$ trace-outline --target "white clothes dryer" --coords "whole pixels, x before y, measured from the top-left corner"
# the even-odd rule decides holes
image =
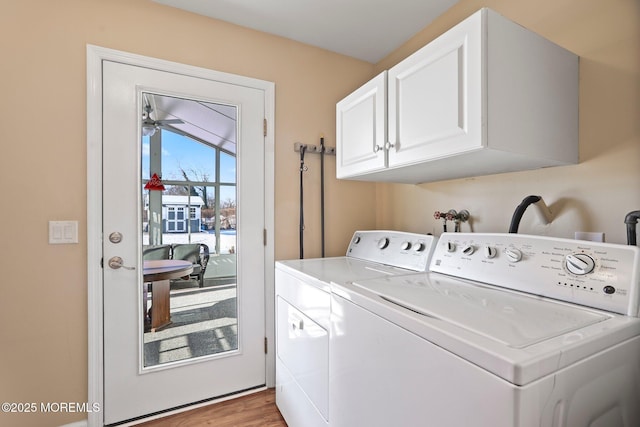
[[[330,291],[332,282],[344,282],[381,277],[389,277],[427,270],[435,244],[434,236],[385,230],[355,231],[344,257],[336,257],[280,261],[276,263],[276,404],[290,427],[319,427],[329,425],[331,410],[329,406],[329,338],[331,307]]]

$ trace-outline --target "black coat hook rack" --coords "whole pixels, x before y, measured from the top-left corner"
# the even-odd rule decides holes
[[[305,152],[308,154],[321,154],[323,149],[321,145],[303,144],[297,141],[294,145],[294,151],[300,153],[301,147],[305,146]],[[324,154],[331,155],[335,155],[335,147],[328,147],[324,146]]]

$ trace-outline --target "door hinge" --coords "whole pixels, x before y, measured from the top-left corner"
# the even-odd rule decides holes
[[[264,353],[267,354],[268,354],[268,340],[266,336],[264,339]]]
[[[267,246],[267,230],[265,229],[263,229],[263,245],[266,246]]]
[[[263,136],[266,137],[267,135],[267,120],[265,117],[263,120]]]

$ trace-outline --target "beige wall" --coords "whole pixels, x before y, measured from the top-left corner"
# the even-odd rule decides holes
[[[605,232],[607,242],[626,243],[625,214],[640,208],[640,3],[636,0],[569,0],[560,2],[556,0],[463,0],[376,66],[376,71],[389,68],[481,7],[487,6],[560,45],[580,56],[580,161],[578,165],[417,185],[377,185],[378,226],[439,234],[443,224],[432,217],[435,210],[468,209],[473,217],[473,231],[507,232],[514,209],[529,194],[540,194],[550,206],[556,218],[550,225],[541,225],[534,212],[527,211],[520,226],[520,232],[573,238],[575,231]]]
[[[293,148],[294,142],[316,143],[323,133],[328,146],[335,146],[335,102],[373,75],[373,65],[311,47],[155,4],[147,0],[23,0],[3,2],[0,17],[0,145],[0,181],[2,188],[0,216],[2,248],[0,290],[0,402],[84,402],[87,398],[86,180],[86,44],[91,44],[276,82],[276,258],[298,257],[298,160]],[[327,202],[327,254],[343,254],[351,232],[358,227],[375,227],[374,184],[336,182],[334,160],[327,160]],[[307,253],[311,256],[319,254],[318,230],[318,156],[308,159]],[[0,425],[55,426],[85,418],[87,414],[47,415],[0,415]],[[80,243],[76,245],[48,245],[48,220],[78,220],[80,224]],[[361,213],[358,207],[371,206]],[[357,200],[351,205],[341,200]]]
[[[624,242],[624,214],[640,208],[639,77],[639,9],[637,0],[572,0],[562,1],[464,0],[376,66],[289,41],[165,7],[146,0],[25,0],[5,2],[0,19],[0,87],[3,97],[0,106],[0,180],[3,200],[0,218],[2,233],[0,320],[0,401],[33,402],[82,402],[87,399],[86,184],[86,93],[85,44],[92,44],[276,82],[276,259],[293,258],[298,256],[298,155],[293,150],[294,141],[316,144],[323,133],[328,146],[335,146],[335,102],[370,78],[379,70],[388,68],[485,4],[582,56],[581,67],[581,165],[420,185],[390,185],[335,181],[334,160],[327,161],[327,255],[340,255],[353,230],[380,227],[439,233],[440,223],[431,218],[434,210],[469,209],[476,231],[506,231],[514,208],[527,194],[540,193],[558,216],[551,226],[540,226],[529,212],[520,227],[523,232],[569,236],[576,230],[605,231],[609,241]],[[306,185],[306,256],[319,256],[319,157],[307,156]],[[80,245],[48,245],[47,221],[68,219],[80,220]],[[85,418],[84,414],[12,416],[0,413],[0,425],[56,425]]]

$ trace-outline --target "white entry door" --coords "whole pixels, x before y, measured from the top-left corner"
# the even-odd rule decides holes
[[[103,60],[103,158],[103,285],[104,393],[103,422],[108,425],[265,385],[265,250],[263,237],[265,228],[264,161],[264,143],[265,93],[260,89]],[[237,263],[237,345],[227,351],[197,358],[149,366],[144,360],[145,308],[146,297],[143,291],[142,239],[143,231],[143,198],[141,172],[141,114],[144,110],[144,96],[150,93],[235,107],[237,114],[237,217],[235,258]],[[109,262],[115,257],[121,258],[123,267],[113,269]]]

